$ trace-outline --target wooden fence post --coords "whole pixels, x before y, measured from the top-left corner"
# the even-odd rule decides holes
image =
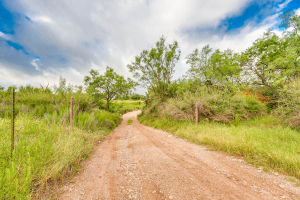
[[[71,97],[70,108],[70,125],[73,125],[73,97]]]
[[[12,94],[11,111],[11,157],[14,150],[14,130],[15,124],[14,120],[15,116],[14,117],[15,103],[15,90],[13,87],[11,90]]]
[[[198,105],[196,102],[195,107],[195,123],[198,124]]]

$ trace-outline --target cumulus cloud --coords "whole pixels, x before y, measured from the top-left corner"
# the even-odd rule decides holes
[[[196,48],[201,48],[208,43],[214,47],[223,49],[230,48],[239,51],[247,48],[267,28],[271,27],[276,19],[274,18],[262,22],[258,25],[249,23],[235,32],[226,32],[226,27],[219,27],[224,19],[240,15],[253,0],[216,0],[212,1],[202,0],[129,0],[125,1],[111,0],[92,0],[80,1],[68,0],[52,1],[30,0],[25,1],[19,0],[12,1],[4,0],[6,7],[12,12],[18,13],[22,16],[14,30],[15,34],[10,36],[10,40],[23,46],[28,55],[24,54],[24,51],[16,50],[0,41],[1,48],[3,53],[10,51],[18,61],[13,61],[12,57],[0,56],[0,66],[8,78],[2,78],[3,74],[1,72],[0,85],[22,84],[27,83],[31,80],[36,84],[40,83],[57,82],[59,76],[63,76],[70,82],[74,84],[82,84],[83,78],[91,68],[99,70],[103,72],[107,66],[115,68],[118,73],[127,76],[131,76],[126,67],[140,51],[154,45],[162,34],[168,37],[168,43],[177,40],[182,50],[182,58],[178,65],[175,77],[178,77],[188,69],[183,58]],[[8,41],[8,36],[0,32],[0,36]],[[20,72],[17,77],[12,75],[12,71]],[[255,2],[267,2],[267,0]],[[281,7],[285,6],[284,2]]]

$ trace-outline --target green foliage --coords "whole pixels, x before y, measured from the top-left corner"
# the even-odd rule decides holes
[[[292,127],[296,128],[300,130],[300,78],[296,78],[283,88],[279,90],[279,92],[278,107],[272,112],[277,115],[278,115],[284,119],[286,123],[287,124]]]
[[[150,103],[143,109],[145,114],[149,114],[153,113],[154,115],[163,116],[176,121],[194,121],[195,115],[195,104],[198,104],[199,119],[202,120],[208,119],[209,121],[231,123],[235,120],[246,120],[265,113],[266,109],[265,105],[253,97],[240,94],[233,94],[227,90],[215,88],[211,86],[201,86],[203,87],[198,87],[197,92],[193,93],[188,91],[184,92],[179,96],[175,98],[170,98],[164,103],[160,103],[154,100]]]
[[[115,100],[111,102],[111,107],[110,111],[114,113],[124,114],[128,112],[134,111],[135,110],[139,110],[143,108],[144,102],[143,101],[127,100]]]
[[[214,50],[207,45],[200,51],[197,49],[186,57],[186,62],[191,66],[184,79],[179,81],[189,87],[190,91],[195,89],[200,85],[213,85],[230,89],[233,93],[249,88],[256,92],[263,91],[263,94],[269,96],[270,102],[270,108],[276,108],[279,95],[279,90],[295,78],[300,75],[300,38],[299,34],[300,26],[300,16],[295,15],[292,11],[287,11],[281,16],[282,20],[280,26],[287,30],[280,36],[269,30],[261,37],[256,40],[247,50],[239,54],[235,53],[231,50],[219,51],[221,50]],[[177,94],[182,92],[177,90]],[[182,88],[179,84],[179,90]]]
[[[116,117],[116,115],[106,111],[102,110],[94,110],[93,112],[89,113],[81,113],[75,116],[74,121],[74,125],[82,129],[85,129],[91,131],[96,131],[100,129],[106,129],[110,130],[114,128],[121,122],[121,118],[120,117]]]
[[[285,12],[280,16],[282,21],[281,22],[279,26],[280,28],[284,28],[286,30],[290,28],[292,28],[292,34],[293,32],[297,35],[300,29],[300,16],[295,15],[294,11],[289,10]]]
[[[240,80],[240,73],[241,69],[238,60],[240,56],[229,49],[224,51],[217,50],[213,52],[213,49],[207,45],[205,45],[200,53],[198,49],[195,49],[193,53],[189,54],[186,58],[186,63],[190,64],[190,68],[187,73],[187,77],[197,81],[198,79],[203,86],[203,83],[229,87],[233,87],[235,84],[239,84]]]
[[[138,79],[139,82],[142,86],[147,87],[149,92],[153,92],[160,98],[161,98],[163,101],[168,94],[168,90],[171,83],[175,65],[180,57],[181,52],[179,49],[178,43],[175,41],[171,44],[166,44],[166,39],[163,35],[157,43],[155,47],[150,50],[143,50],[141,54],[135,57],[135,61],[130,65],[126,65],[133,74],[134,77]]]
[[[130,90],[136,86],[136,83],[129,78],[127,80],[122,76],[117,74],[112,68],[108,67],[107,67],[104,75],[100,75],[98,71],[92,69],[90,72],[90,76],[86,76],[84,79],[85,84],[87,87],[87,92],[92,95],[96,99],[105,99],[107,104],[107,108],[109,111],[109,105],[111,100],[112,100],[119,95],[125,94],[130,91]]]

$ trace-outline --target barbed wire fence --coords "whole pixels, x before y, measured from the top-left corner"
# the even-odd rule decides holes
[[[39,137],[43,137],[50,134],[55,132],[45,132],[45,133],[41,135],[40,133],[37,135],[20,135],[21,131],[20,130],[16,130],[16,128],[18,128],[30,125],[39,124],[41,124],[37,122],[35,123],[30,123],[18,125],[16,127],[16,122],[15,120],[17,113],[24,112],[31,112],[36,111],[38,110],[24,109],[15,109],[16,101],[16,93],[14,88],[13,87],[10,93],[11,93],[11,109],[3,109],[3,104],[1,109],[0,112],[11,112],[10,116],[11,120],[11,122],[10,127],[0,127],[0,131],[11,129],[11,156],[12,158],[13,153],[18,142],[22,139],[26,138]],[[73,126],[74,116],[74,104],[77,102],[74,102],[74,98],[72,97],[71,97],[69,106],[70,112],[70,120],[69,122],[71,126]],[[77,114],[79,114],[80,103],[77,103]],[[16,138],[16,133],[20,136]],[[47,113],[46,111],[45,114]]]

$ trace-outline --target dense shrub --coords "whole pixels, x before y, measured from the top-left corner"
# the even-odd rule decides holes
[[[245,95],[239,94],[232,94],[230,91],[217,89],[210,87],[202,86],[204,87],[200,87],[196,93],[186,92],[180,97],[172,98],[168,99],[166,102],[160,103],[154,100],[144,111],[145,114],[149,114],[157,112],[157,115],[163,115],[169,118],[174,120],[181,121],[188,120],[186,121],[194,120],[195,116],[195,106],[197,102],[199,115],[199,120],[207,119],[211,121],[220,122],[230,123],[236,120],[243,120],[251,118],[255,116],[263,114],[266,110],[266,106],[262,103],[253,97]]]
[[[282,89],[280,89],[279,94],[278,104],[278,108],[274,110],[274,114],[275,114],[283,118],[287,125],[299,129],[300,127],[300,78],[297,78],[291,82]]]

